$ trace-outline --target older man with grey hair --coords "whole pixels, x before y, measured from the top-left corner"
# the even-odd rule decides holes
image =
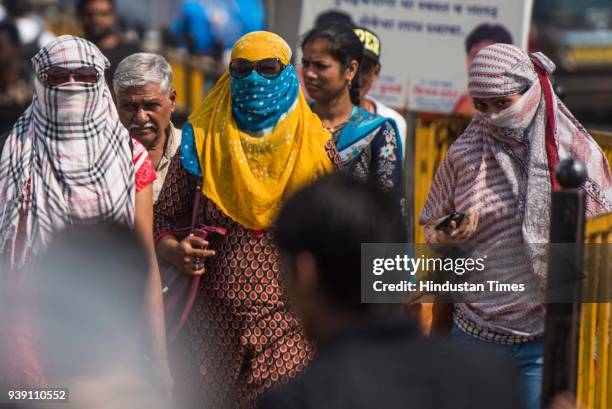
[[[171,122],[171,115],[175,108],[176,92],[172,87],[173,74],[170,66],[163,56],[149,53],[136,53],[127,57],[120,62],[113,76],[113,84],[120,121],[128,129],[130,136],[140,141],[147,149],[153,163],[157,176],[153,186],[153,198],[155,203],[162,187],[172,158],[176,153],[181,141],[181,131],[175,128]]]

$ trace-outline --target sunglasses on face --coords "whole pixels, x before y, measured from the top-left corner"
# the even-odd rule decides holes
[[[286,66],[277,58],[270,58],[264,59],[254,62],[244,59],[233,59],[229,66],[229,70],[230,74],[233,78],[240,79],[244,78],[250,75],[253,70],[255,70],[262,76],[269,79],[276,78]]]
[[[72,70],[62,67],[51,67],[41,75],[41,80],[49,86],[56,86],[70,82],[71,76],[76,82],[80,82],[94,84],[98,82],[100,76],[98,70],[92,67],[82,67]]]

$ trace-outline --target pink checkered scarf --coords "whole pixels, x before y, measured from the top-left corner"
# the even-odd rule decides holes
[[[525,206],[522,229],[525,243],[545,243],[549,240],[551,190],[558,188],[554,171],[554,167],[558,161],[568,157],[573,157],[582,161],[587,167],[588,178],[581,187],[585,191],[587,214],[592,215],[612,211],[612,178],[609,165],[600,148],[589,134],[555,95],[548,77],[555,69],[555,64],[542,53],[535,53],[529,56],[516,46],[505,44],[494,44],[480,51],[475,58],[470,71],[469,90],[471,96],[484,98],[497,97],[512,95],[539,84],[542,90],[535,116],[526,130],[529,151],[527,161],[527,187],[525,191]],[[514,169],[508,165],[507,155],[502,150],[498,150],[498,162],[504,172],[513,191],[520,191],[517,185],[519,178]],[[482,140],[486,143],[497,144],[499,139],[508,138],[508,133],[490,126],[489,136]],[[465,133],[473,132],[481,127],[470,126]],[[476,116],[474,123],[482,122],[482,117]],[[525,135],[520,131],[519,136]]]
[[[470,96],[483,98],[500,97],[524,92],[514,123],[527,124],[521,128],[502,128],[492,125],[480,114],[476,116],[466,130],[452,145],[436,174],[420,219],[422,225],[456,211],[462,212],[475,211],[479,213],[479,224],[470,242],[486,253],[504,254],[488,261],[495,279],[511,283],[534,277],[540,286],[544,286],[547,266],[542,247],[536,244],[549,242],[551,193],[556,184],[552,170],[558,161],[570,156],[581,160],[587,166],[588,177],[581,187],[586,193],[587,215],[595,215],[612,210],[612,178],[609,165],[601,150],[589,134],[554,95],[548,76],[554,69],[554,65],[544,54],[538,53],[529,56],[514,45],[494,44],[480,51],[474,59],[469,78]],[[496,303],[480,304],[460,304],[456,307],[470,320],[482,327],[490,328],[503,333],[535,336],[543,332],[543,310],[531,297],[513,293],[499,296]],[[552,131],[547,138],[547,126]]]
[[[60,36],[39,51],[32,60],[36,75],[33,102],[16,123],[5,144],[0,161],[0,255],[8,256],[10,266],[19,267],[47,245],[52,233],[70,224],[100,221],[112,221],[128,224],[133,224],[135,199],[134,172],[129,134],[121,124],[103,74],[110,64],[93,43],[74,36]],[[73,83],[52,87],[47,86],[38,78],[50,67],[57,65],[71,69],[86,66],[96,67],[101,77],[97,84]],[[15,248],[18,241],[23,241],[22,249]]]

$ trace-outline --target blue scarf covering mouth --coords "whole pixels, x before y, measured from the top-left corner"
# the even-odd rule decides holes
[[[298,97],[299,91],[299,81],[294,67],[289,65],[275,79],[269,79],[260,75],[257,71],[253,70],[249,76],[241,79],[231,78],[230,87],[232,98],[232,112],[238,126],[241,130],[251,133],[258,133],[274,127],[281,117],[291,109]]]

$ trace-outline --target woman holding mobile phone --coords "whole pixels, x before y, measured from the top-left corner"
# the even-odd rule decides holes
[[[479,113],[460,137],[453,143],[435,175],[429,195],[420,218],[427,242],[459,244],[489,255],[483,274],[492,274],[495,280],[511,283],[528,278],[544,289],[546,277],[546,261],[537,246],[549,242],[551,191],[558,187],[554,169],[561,158],[575,157],[587,165],[588,178],[581,188],[586,192],[586,208],[588,216],[612,211],[612,178],[608,162],[595,141],[554,94],[548,75],[554,71],[554,64],[541,53],[528,55],[517,47],[506,44],[494,44],[483,49],[476,56],[470,69],[469,92]],[[525,396],[529,408],[539,408],[543,361],[542,357],[545,308],[532,292],[502,292],[486,302],[462,302],[454,305],[451,338],[457,342],[494,346],[511,356],[517,364],[525,385]],[[463,219],[449,220],[444,228],[435,229],[455,212],[465,213]]]

